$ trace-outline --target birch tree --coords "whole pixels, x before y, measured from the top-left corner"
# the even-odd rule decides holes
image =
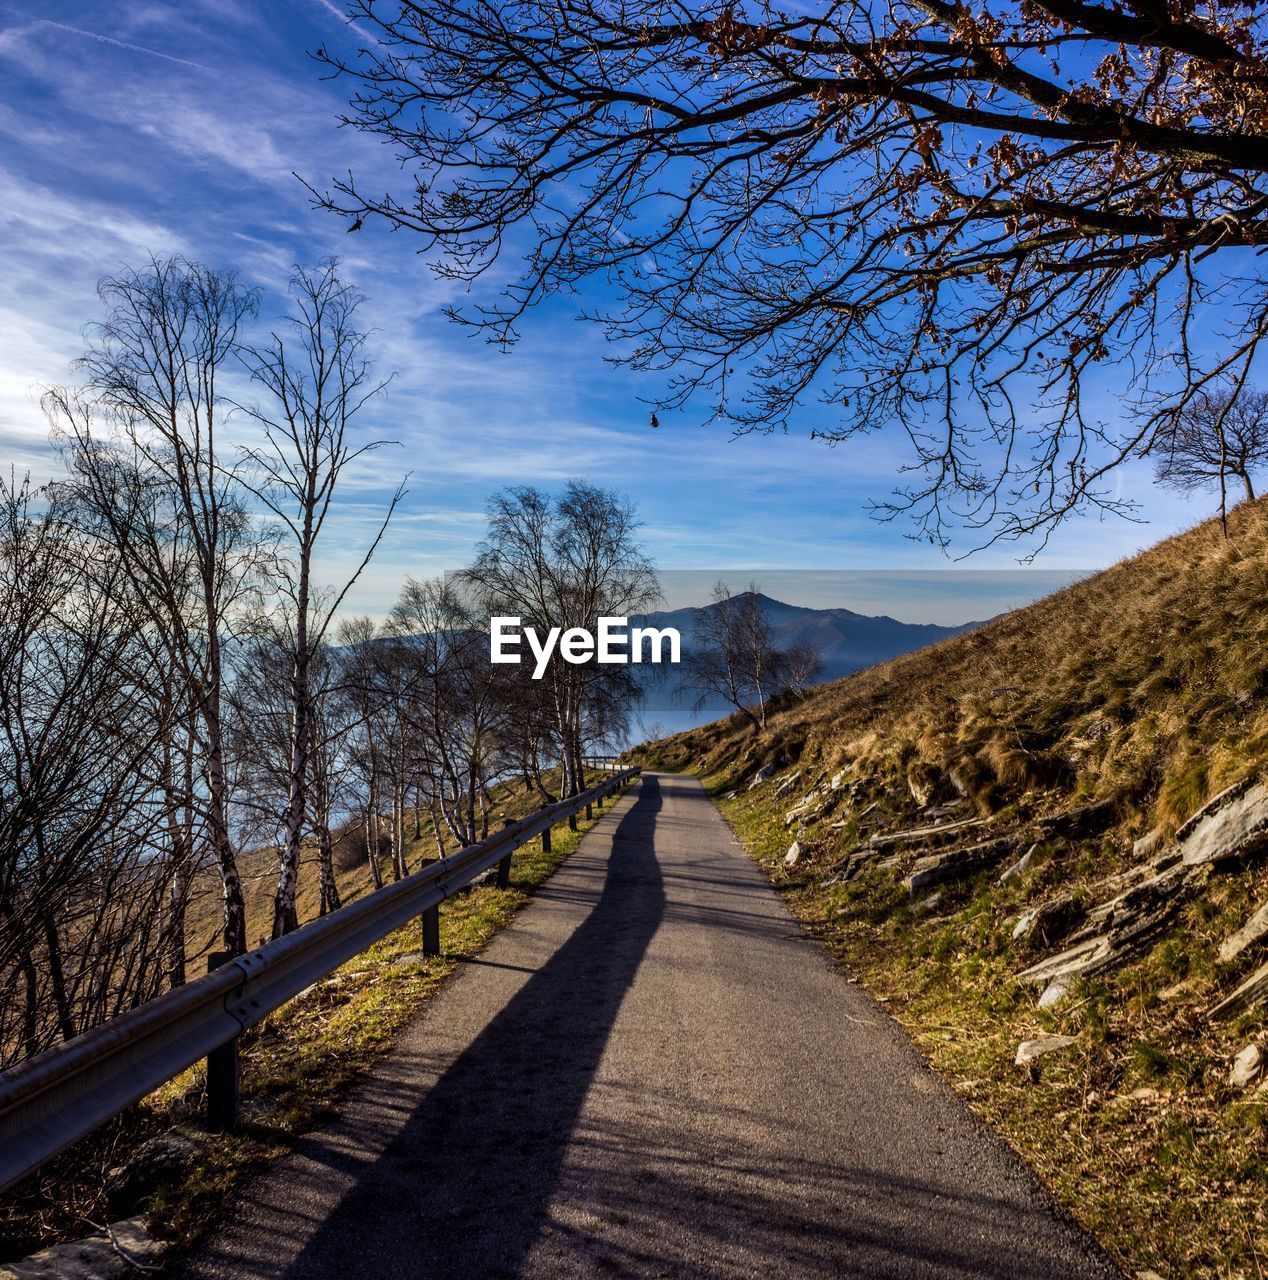
[[[295,903],[300,852],[306,823],[313,729],[311,667],[337,610],[371,558],[404,491],[403,481],[388,500],[381,522],[351,574],[340,587],[322,594],[314,580],[314,557],[332,511],[339,482],[358,460],[388,442],[355,438],[356,418],[387,383],[375,380],[365,350],[368,336],[355,325],[361,297],[339,277],[333,258],[312,271],[297,266],[291,278],[292,313],[285,328],[248,356],[254,378],[267,394],[266,400],[249,408],[265,439],[245,448],[253,490],[284,529],[292,557],[284,582],[290,638],[290,706],[287,751],[287,796],[281,820],[282,834],[272,933],[275,939],[298,926]]]
[[[67,446],[78,494],[118,553],[156,630],[166,636],[197,714],[203,815],[223,891],[223,947],[235,955],[246,949],[245,912],[232,830],[225,744],[226,641],[258,577],[260,540],[247,511],[223,430],[228,404],[222,382],[239,353],[240,330],[256,316],[258,295],[240,285],[235,275],[177,258],[154,258],[144,267],[104,279],[98,289],[107,313],[79,364],[87,379],[83,393],[51,390],[44,403]]]
[[[543,634],[552,626],[584,628],[594,634],[600,616],[631,616],[647,611],[660,597],[654,568],[637,543],[638,524],[632,504],[616,493],[581,481],[570,481],[557,497],[528,486],[507,488],[490,499],[488,532],[463,580],[475,591],[485,613],[517,616]],[[583,755],[588,714],[598,706],[603,685],[630,680],[622,667],[563,662],[556,651],[543,678],[549,693],[561,758],[564,795],[574,795],[584,787]],[[631,681],[626,696],[636,696]]]

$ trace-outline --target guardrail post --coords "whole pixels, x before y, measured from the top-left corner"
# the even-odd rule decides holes
[[[437,956],[441,955],[440,935],[439,904],[423,910],[420,918],[422,933],[422,951],[425,956]]]
[[[496,886],[501,889],[509,888],[513,848],[499,862],[497,866]],[[512,825],[511,820],[503,821],[503,829]]]
[[[552,836],[551,828],[547,827],[541,833],[542,853],[550,853],[552,848],[551,840]]]
[[[588,822],[593,820],[592,802],[587,800],[586,807],[586,819]]]
[[[209,1053],[206,1067],[207,1125],[214,1132],[226,1132],[236,1126],[238,1117],[240,1082],[238,1039],[236,1037]],[[234,959],[233,952],[219,951],[209,954],[207,966],[209,973]]]
[[[568,823],[570,831],[576,832],[578,828],[577,823],[577,817],[575,812],[573,812],[568,815]]]

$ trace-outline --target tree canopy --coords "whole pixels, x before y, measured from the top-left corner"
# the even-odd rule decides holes
[[[354,58],[317,54],[351,84],[350,124],[385,139],[404,161],[400,189],[371,195],[351,175],[318,199],[353,222],[377,216],[414,232],[441,272],[470,281],[505,256],[523,255],[519,272],[498,266],[501,293],[461,317],[508,342],[528,307],[599,276],[603,319],[630,364],[662,373],[658,410],[703,397],[711,413],[741,431],[787,427],[798,404],[819,400],[813,431],[833,443],[881,429],[905,432],[911,473],[883,511],[908,513],[935,542],[966,521],[998,536],[1041,535],[1087,504],[1116,509],[1111,470],[1163,439],[1208,384],[1245,381],[1268,320],[1258,249],[1268,238],[1268,73],[1264,8],[1247,0],[1133,0],[1115,7],[1072,0],[988,0],[973,6],[940,0],[827,0],[811,9],[703,0],[352,0],[351,13],[376,39]]]

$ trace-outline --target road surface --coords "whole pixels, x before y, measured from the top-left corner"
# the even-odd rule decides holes
[[[298,1151],[253,1186],[234,1223],[202,1248],[188,1275],[211,1278],[486,1280],[499,1277],[811,1277],[1105,1280],[1122,1275],[1052,1201],[1018,1158],[925,1066],[897,1025],[806,937],[693,779],[646,774],[589,835],[526,909],[433,1000],[396,1049],[361,1087],[335,1126],[301,1140]]]

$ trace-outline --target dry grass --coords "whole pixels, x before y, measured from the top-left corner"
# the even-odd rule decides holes
[[[1167,1277],[1258,1277],[1268,1271],[1268,1098],[1233,1090],[1226,1081],[1231,1058],[1248,1040],[1264,1038],[1263,1009],[1227,1026],[1212,1026],[1202,1014],[1265,957],[1262,948],[1225,971],[1214,960],[1219,943],[1268,897],[1268,869],[1254,862],[1214,876],[1152,945],[1124,968],[1081,982],[1064,1004],[1040,1012],[1035,990],[1013,979],[1028,960],[1012,940],[1012,925],[1024,909],[1060,891],[1102,901],[1098,882],[1134,863],[1132,840],[1156,826],[1168,834],[1211,794],[1268,764],[1268,501],[1234,511],[1228,541],[1214,521],[980,629],[825,687],[773,717],[764,735],[725,721],[652,745],[638,754],[641,763],[702,773],[737,832],[803,921],[894,1012],[935,1067],[1025,1156],[1063,1202],[1133,1271],[1150,1267]],[[1070,808],[1087,800],[1112,800],[1117,817],[1102,835],[1042,843],[1030,872],[1003,888],[992,871],[945,887],[931,910],[912,903],[893,870],[872,869],[850,883],[829,883],[829,871],[872,825],[901,827],[918,821],[914,792],[953,795],[952,775],[966,794],[961,809],[996,815],[998,823]],[[830,816],[801,830],[784,826],[796,793],[775,802],[773,789],[794,764],[804,772],[801,789],[845,773],[840,802]],[[1037,1082],[1012,1064],[1019,1040],[1050,1031],[1078,1036],[1074,1051],[1045,1060]],[[750,793],[743,784],[767,761],[782,768],[773,782]],[[781,860],[795,833],[807,853],[792,871]]]
[[[1029,787],[1040,793],[1053,788],[1121,798],[1142,826],[1157,820],[1173,828],[1200,801],[1268,756],[1268,499],[1232,512],[1230,540],[1213,521],[984,627],[833,683],[772,716],[768,733],[755,737],[734,720],[703,727],[656,745],[655,758],[717,772],[767,758],[812,756],[816,764],[893,781],[914,761],[963,774],[984,807],[998,807]]]

